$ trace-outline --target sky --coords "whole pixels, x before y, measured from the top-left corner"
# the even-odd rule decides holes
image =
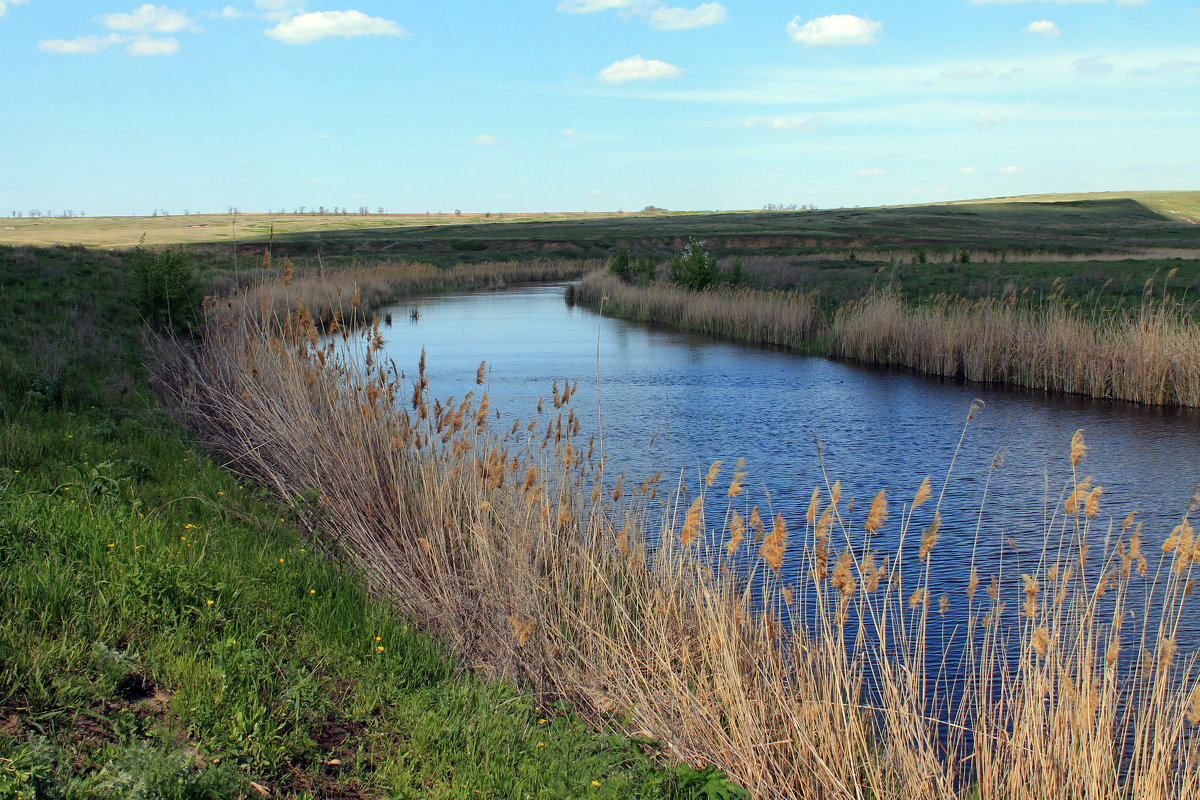
[[[832,0],[786,2],[729,0],[673,5],[671,0],[233,0],[177,0],[164,4],[108,0],[0,0],[0,215],[72,211],[89,215],[288,210],[319,207],[414,212],[634,211],[650,205],[676,210],[730,210],[794,204],[821,208],[913,203],[1034,193],[1200,188],[1200,0]]]

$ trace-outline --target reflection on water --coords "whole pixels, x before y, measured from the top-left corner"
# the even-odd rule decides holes
[[[462,396],[472,389],[479,361],[487,360],[489,400],[507,421],[534,416],[539,396],[550,397],[552,381],[577,380],[580,388],[572,403],[583,425],[581,442],[597,432],[597,393],[610,472],[625,470],[638,480],[659,468],[696,486],[712,461],[725,460],[727,480],[735,459],[745,457],[749,486],[767,489],[773,506],[795,529],[803,529],[803,514],[814,486],[825,486],[815,440],[820,439],[828,481],[841,479],[843,503],[853,497],[859,519],[877,490],[886,489],[898,519],[899,503],[910,499],[924,476],[933,475],[936,497],[953,458],[972,399],[984,399],[986,410],[970,423],[942,502],[942,535],[934,558],[935,583],[947,593],[965,588],[973,549],[982,576],[993,571],[1009,537],[1018,545],[1005,554],[1005,573],[1030,571],[1040,554],[1045,523],[1061,508],[1060,495],[1070,476],[1070,439],[1083,428],[1090,451],[1079,469],[1105,488],[1099,521],[1119,525],[1129,511],[1140,512],[1149,550],[1162,541],[1181,516],[1200,474],[1200,415],[1190,410],[1155,409],[1024,391],[1008,391],[746,346],[599,317],[591,310],[566,306],[561,286],[425,298],[392,311],[395,324],[385,329],[388,355],[401,370],[414,375],[422,346],[427,350],[431,393],[436,397]],[[935,512],[933,501],[917,511],[912,525],[926,526]],[[981,515],[990,466],[1002,450],[1005,457],[992,473]],[[1194,642],[1199,623],[1184,638]],[[876,542],[885,549],[891,544],[883,535]]]

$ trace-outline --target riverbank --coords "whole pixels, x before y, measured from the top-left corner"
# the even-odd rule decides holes
[[[0,249],[0,318],[14,323],[0,327],[0,679],[0,797],[124,798],[343,797],[691,797],[705,787],[726,785],[716,772],[664,770],[657,743],[596,734],[551,699],[538,706],[528,690],[471,673],[447,646],[395,612],[391,597],[371,591],[324,529],[321,499],[309,494],[285,503],[250,478],[227,471],[166,417],[148,386],[137,297],[130,265],[122,256],[76,248]]]
[[[1197,407],[1200,403],[1200,322],[1176,300],[1147,293],[1141,306],[1132,309],[1079,307],[1052,297],[1036,301],[1013,296],[972,301],[946,296],[907,301],[891,290],[873,291],[861,299],[823,308],[815,291],[804,295],[773,290],[727,289],[692,292],[660,281],[647,286],[632,285],[602,270],[590,274],[569,289],[568,300],[623,318],[711,334],[739,341],[779,346],[805,353],[847,358],[868,364],[904,366],[932,375],[1156,405]]]
[[[574,385],[554,385],[527,425],[494,420],[481,364],[476,392],[452,402],[432,396],[424,365],[407,379],[380,365],[375,331],[342,332],[342,343],[326,343],[303,312],[284,325],[263,325],[252,315],[225,321],[196,349],[165,349],[157,372],[179,418],[239,469],[317,501],[324,529],[422,626],[436,631],[470,662],[491,675],[512,676],[564,702],[595,725],[649,735],[686,762],[715,764],[760,797],[1173,797],[1200,791],[1200,771],[1187,758],[1200,705],[1194,654],[1177,652],[1173,632],[1183,610],[1196,540],[1188,522],[1147,542],[1133,518],[1104,536],[1101,490],[1084,474],[1085,434],[1060,444],[1070,483],[1062,497],[1050,497],[1046,528],[1026,533],[1045,544],[1003,575],[960,562],[950,586],[940,585],[941,480],[888,476],[912,487],[898,497],[882,492],[855,510],[834,478],[814,490],[806,515],[793,521],[772,514],[764,476],[749,475],[743,463],[713,465],[696,485],[664,484],[661,476],[606,475],[596,443],[575,439]],[[944,613],[965,606],[967,622],[942,651]],[[879,547],[885,533],[899,547]]]

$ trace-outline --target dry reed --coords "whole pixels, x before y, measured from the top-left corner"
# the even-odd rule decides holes
[[[432,399],[424,367],[407,381],[377,361],[378,335],[369,329],[356,334],[361,359],[351,364],[315,335],[313,318],[302,309],[268,325],[252,314],[214,316],[198,349],[164,344],[155,371],[171,411],[235,468],[288,497],[319,496],[321,537],[341,549],[415,621],[446,639],[470,666],[529,685],[542,702],[564,699],[592,724],[655,738],[673,759],[718,766],[760,798],[1185,798],[1200,790],[1194,727],[1200,711],[1195,655],[1177,653],[1175,639],[1198,554],[1186,516],[1154,570],[1137,569],[1141,535],[1092,530],[1091,489],[1082,492],[1064,442],[1071,480],[1062,494],[1086,498],[1043,530],[1046,548],[1022,578],[992,574],[984,597],[973,565],[964,630],[958,633],[960,689],[953,697],[929,673],[951,668],[930,646],[931,561],[938,558],[936,512],[920,543],[921,564],[912,564],[908,533],[917,529],[915,510],[933,496],[928,477],[889,524],[882,492],[861,524],[840,503],[840,484],[814,492],[803,535],[789,539],[785,520],[776,514],[770,533],[739,469],[737,493],[702,481],[689,505],[681,489],[658,499],[644,487],[610,503],[590,448],[574,440],[568,388],[532,426],[494,434],[484,414],[486,395],[444,404]],[[891,554],[876,551],[871,541],[890,526],[901,546]],[[942,592],[935,609],[944,614],[952,599]],[[1086,552],[1101,533],[1105,547]]]

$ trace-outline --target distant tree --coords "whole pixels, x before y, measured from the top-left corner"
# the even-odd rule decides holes
[[[376,208],[376,212],[379,216],[384,214],[384,209],[381,205]]]
[[[459,209],[455,209],[454,214],[457,217],[461,216],[463,212]]]

